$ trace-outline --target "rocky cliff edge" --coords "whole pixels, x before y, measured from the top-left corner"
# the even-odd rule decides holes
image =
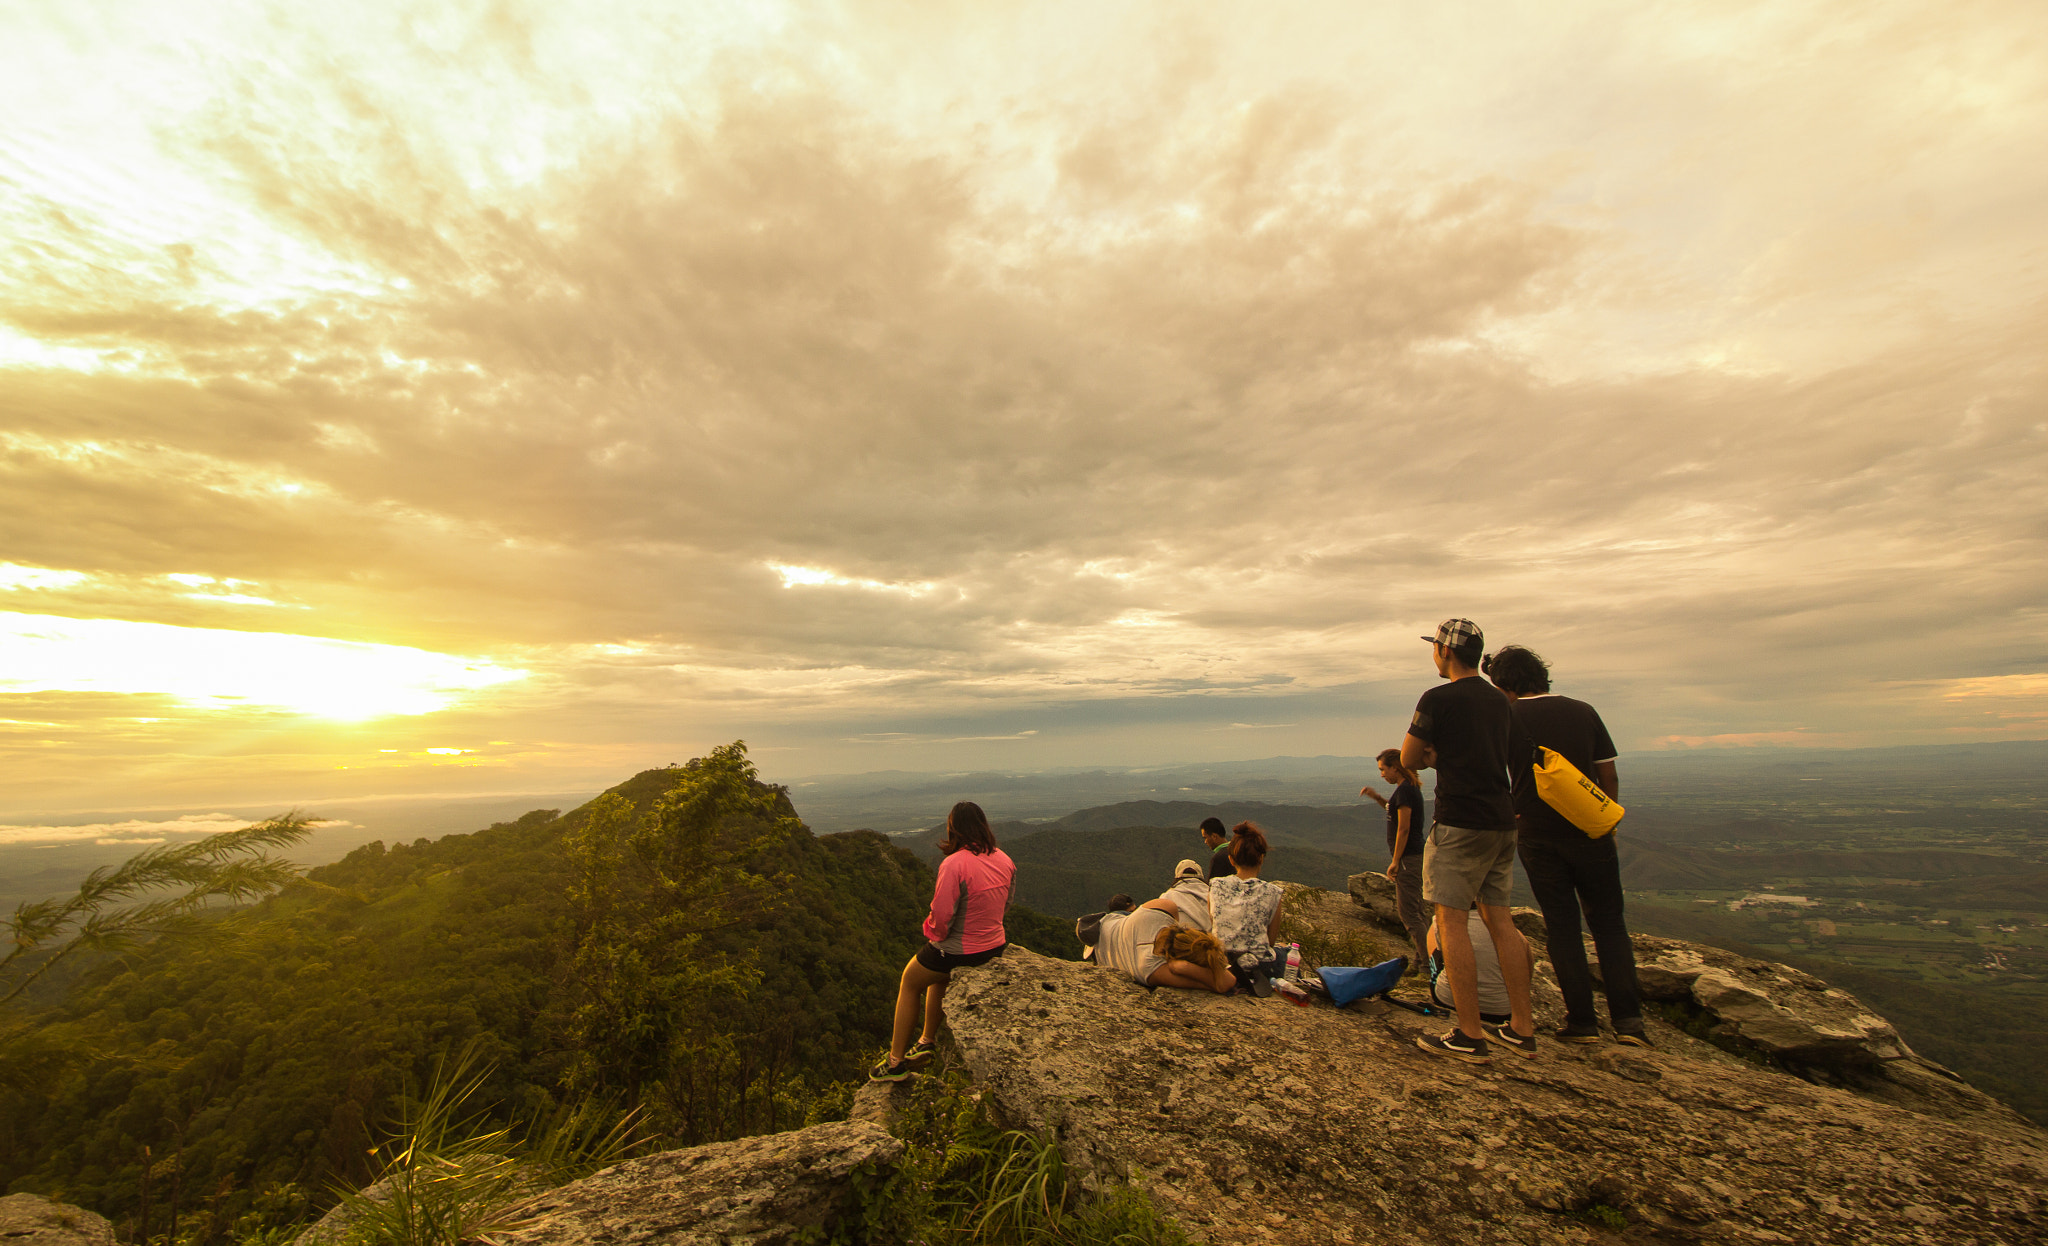
[[[970,1073],[982,1100],[1005,1125],[1052,1136],[1084,1183],[1127,1182],[1144,1190],[1198,1242],[1291,1244],[1876,1243],[2007,1246],[2048,1241],[2048,1135],[1909,1047],[1890,1025],[1850,995],[1792,968],[1676,940],[1637,938],[1645,993],[1683,1027],[1652,1019],[1653,1050],[1543,1042],[1533,1060],[1502,1051],[1483,1068],[1426,1056],[1413,1039],[1447,1024],[1375,1002],[1335,1007],[1141,987],[1116,973],[1015,948],[981,968],[957,971],[947,1001],[946,1059]],[[904,1151],[889,1131],[905,1086],[866,1086],[850,1121],[636,1159],[535,1199],[527,1227],[503,1237],[503,1246],[773,1246],[817,1235],[861,1213],[857,1172],[877,1181]],[[1291,888],[1287,912],[1330,943],[1397,948],[1403,940],[1384,878],[1359,875],[1347,896]],[[104,1221],[17,1195],[7,1233],[61,1246],[104,1246]],[[1537,967],[1538,1022],[1561,1021],[1561,1001],[1546,963]],[[1541,915],[1521,910],[1516,919],[1541,947]]]
[[[1501,1052],[1485,1067],[1426,1056],[1413,1040],[1446,1024],[1379,1004],[1343,1009],[1140,987],[1113,973],[1015,949],[983,968],[957,972],[946,1002],[953,1051],[1008,1124],[1052,1133],[1075,1168],[1141,1185],[1188,1229],[1213,1243],[1559,1243],[1615,1240],[1588,1220],[1625,1221],[1624,1241],[1753,1243],[2017,1243],[2047,1240],[2048,1136],[1911,1050],[1855,999],[1788,969],[1673,940],[1646,940],[1641,950],[1661,996],[1686,995],[1707,1027],[1732,1027],[1741,1055],[1653,1021],[1654,1050],[1544,1043],[1533,1060]],[[1371,902],[1296,891],[1293,911],[1317,925],[1377,925]],[[1561,1002],[1543,965],[1538,1019],[1561,1021]]]

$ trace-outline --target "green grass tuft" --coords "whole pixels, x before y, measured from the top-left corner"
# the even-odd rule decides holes
[[[1055,1141],[1028,1132],[1001,1129],[991,1118],[979,1094],[960,1071],[954,1070],[919,1077],[896,1131],[907,1149],[894,1174],[857,1174],[862,1206],[860,1219],[813,1231],[797,1239],[809,1246],[964,1246],[968,1242],[993,1246],[1188,1246],[1185,1234],[1138,1189],[1119,1183],[1091,1196],[1070,1175]]]

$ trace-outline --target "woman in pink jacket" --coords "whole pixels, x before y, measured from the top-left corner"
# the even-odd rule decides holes
[[[1015,864],[998,847],[984,812],[976,803],[962,801],[949,812],[933,901],[922,930],[929,942],[907,964],[900,979],[890,1054],[870,1072],[871,1081],[900,1081],[929,1063],[943,1015],[942,1001],[952,970],[986,963],[1003,952],[1007,941],[1003,923],[1014,881]],[[921,996],[924,1001],[923,1028],[918,1042],[909,1043]]]

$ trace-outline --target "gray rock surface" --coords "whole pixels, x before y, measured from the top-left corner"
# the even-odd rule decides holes
[[[54,1202],[33,1194],[20,1193],[0,1197],[0,1241],[9,1246],[114,1246],[116,1239],[111,1224],[100,1215],[72,1205]]]
[[[337,1203],[318,1220],[299,1234],[294,1240],[294,1246],[337,1246],[346,1239],[356,1220],[355,1212],[345,1203]],[[380,1204],[388,1200],[388,1182],[378,1182],[362,1189],[361,1194]]]
[[[530,1205],[534,1219],[527,1227],[496,1237],[501,1246],[770,1246],[793,1241],[805,1228],[828,1225],[857,1209],[855,1171],[865,1166],[885,1176],[902,1154],[903,1145],[872,1122],[849,1121],[657,1154],[628,1161],[540,1196]]]
[[[915,1083],[915,1078],[901,1082],[866,1082],[857,1090],[849,1114],[850,1121],[871,1123],[892,1134],[897,1133],[897,1124],[908,1105]]]
[[[1939,1117],[1999,1127],[2030,1128],[2018,1113],[1968,1084],[1953,1071],[1914,1052],[1890,1023],[1847,992],[1793,967],[1680,940],[1634,934],[1639,984],[1645,1000],[1676,1005],[1699,1016],[1708,1034],[1729,1047],[1754,1054],[1810,1081],[1848,1088],[1881,1101]],[[1382,875],[1360,874],[1349,881],[1355,907],[1378,927],[1392,921],[1392,887]],[[1530,938],[1540,962],[1547,962],[1541,913],[1517,909],[1516,922]],[[1587,953],[1598,982],[1598,960],[1588,939]],[[1545,996],[1538,987],[1538,1019],[1545,1019]],[[1547,965],[1539,962],[1539,983],[1547,974]]]
[[[1603,1204],[1628,1217],[1622,1241],[1762,1243],[2023,1243],[2048,1235],[2048,1135],[2009,1120],[1941,1120],[1748,1062],[1659,1022],[1656,1050],[1542,1044],[1534,1060],[1501,1052],[1485,1067],[1425,1056],[1413,1039],[1443,1023],[1393,1009],[1365,1012],[1165,989],[1149,992],[1115,973],[1014,948],[985,967],[956,971],[947,1001],[949,1058],[962,1062],[1006,1125],[1050,1132],[1083,1177],[1132,1180],[1193,1233],[1211,1243],[1586,1243],[1616,1240],[1577,1214]]]

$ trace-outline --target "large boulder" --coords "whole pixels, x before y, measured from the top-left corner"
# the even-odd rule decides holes
[[[1675,1005],[1692,1019],[1692,1027],[1725,1048],[1820,1083],[1848,1088],[1882,1101],[1946,1119],[1968,1119],[2000,1127],[2028,1125],[2018,1113],[1970,1085],[1952,1071],[1915,1053],[1892,1024],[1848,993],[1794,967],[1681,940],[1633,934],[1640,993],[1648,1002]],[[1392,887],[1382,875],[1363,874],[1352,877],[1350,891],[1356,912],[1380,925],[1392,914]],[[1549,974],[1545,928],[1539,911],[1517,909],[1515,918],[1537,957],[1538,1014],[1544,1020]],[[1601,981],[1596,951],[1588,939],[1585,945],[1596,983]]]
[[[1693,1004],[1713,1016],[1717,1036],[1745,1043],[1770,1054],[1810,1062],[1837,1062],[1847,1059],[1879,1063],[1913,1054],[1893,1026],[1850,995],[1809,974],[1786,965],[1749,958],[1708,946],[1648,936],[1635,936],[1639,986],[1646,999]],[[1589,946],[1597,981],[1598,963]]]
[[[628,1161],[544,1194],[529,1205],[534,1220],[523,1228],[494,1236],[501,1246],[775,1246],[798,1240],[807,1230],[824,1230],[858,1210],[858,1172],[884,1178],[902,1156],[903,1144],[869,1121],[849,1121],[667,1152]]]
[[[0,1197],[0,1239],[8,1246],[115,1246],[116,1236],[110,1223],[100,1215],[72,1205],[54,1202],[34,1194],[20,1193]]]
[[[1626,1240],[1836,1243],[2040,1240],[2048,1179],[2048,1137],[2021,1122],[1937,1119],[1761,1066],[1654,1021],[1655,1050],[1541,1044],[1534,1060],[1501,1052],[1485,1067],[1424,1055],[1413,1040],[1444,1025],[1397,1009],[1374,1013],[1168,989],[1148,991],[1115,972],[1013,949],[982,967],[956,971],[947,1001],[949,1057],[962,1063],[1004,1124],[1048,1133],[1083,1179],[1134,1181],[1197,1237],[1212,1243],[1589,1243],[1613,1240],[1588,1224],[1588,1209],[1627,1218]]]

